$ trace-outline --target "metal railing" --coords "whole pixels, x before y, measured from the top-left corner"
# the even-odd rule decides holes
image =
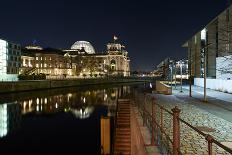
[[[181,135],[180,124],[184,125],[194,131],[194,134],[196,134],[201,137],[204,138],[207,146],[207,150],[206,151],[208,155],[212,155],[215,148],[213,148],[213,144],[215,144],[217,148],[219,148],[223,149],[225,154],[232,154],[232,149],[229,148],[218,141],[211,135],[210,134],[206,134],[200,130],[184,120],[180,118],[180,113],[181,111],[177,106],[171,109],[171,111],[170,111],[163,106],[157,103],[157,101],[155,97],[150,94],[135,94],[135,102],[137,102],[136,106],[137,105],[139,109],[143,119],[143,125],[146,125],[150,128],[152,136],[151,137],[151,141],[153,144],[155,143],[160,146],[165,146],[166,150],[165,154],[179,155],[184,154],[181,150],[181,145],[180,145],[182,141],[180,139]],[[168,121],[167,118],[164,118],[164,114],[165,112],[165,116],[169,115],[169,121],[173,124],[168,125],[164,123]],[[167,126],[169,126],[169,129],[167,129]]]

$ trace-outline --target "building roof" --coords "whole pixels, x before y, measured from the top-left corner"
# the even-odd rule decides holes
[[[61,50],[53,48],[47,47],[49,48],[45,48],[41,50],[39,49],[32,49],[22,48],[22,55],[24,55],[24,54],[29,56],[29,55],[33,56],[36,54],[34,53],[49,54],[54,54],[63,55],[66,53]]]
[[[76,41],[71,47],[71,49],[78,50],[79,49],[80,50],[84,49],[86,53],[87,52],[89,54],[94,54],[95,52],[94,48],[93,47],[90,42],[86,41]]]

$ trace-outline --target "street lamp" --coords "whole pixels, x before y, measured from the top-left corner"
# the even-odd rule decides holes
[[[180,67],[181,79],[181,88],[180,92],[184,92],[182,90],[182,60],[180,60]]]
[[[176,62],[174,62],[175,64],[175,90],[176,88],[176,68],[177,70]]]
[[[206,51],[207,53],[206,47],[210,46],[211,45],[213,44],[211,43],[210,43],[206,45],[201,49],[204,50],[204,102],[207,102],[206,89],[206,76],[207,72],[206,74],[207,67],[206,69],[207,65],[207,56]]]
[[[171,61],[171,66],[169,66],[171,71],[170,80],[171,78],[171,90],[172,88],[173,76],[173,61]]]

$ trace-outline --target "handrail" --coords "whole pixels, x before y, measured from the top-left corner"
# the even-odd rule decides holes
[[[232,154],[232,149],[224,145],[215,139],[211,135],[207,134],[206,134],[190,124],[184,120],[178,117],[178,121],[181,122],[192,129],[200,135],[201,135],[205,138],[208,143],[208,154],[211,155],[212,155],[212,143],[216,144],[218,146],[223,149],[227,152]],[[169,141],[173,144],[174,140],[175,139],[171,140],[170,136],[164,131],[162,127],[153,116],[154,122],[152,125],[154,127],[158,127],[160,129],[161,135],[161,137],[163,133],[164,135],[167,139]],[[150,112],[144,107],[142,108],[140,108],[144,113],[143,117],[147,117],[148,120],[151,120],[152,118],[152,116]],[[161,105],[153,101],[150,102],[153,104],[154,103],[161,110],[163,110],[169,114],[173,116],[175,115],[167,109],[165,108]],[[146,96],[152,97],[150,98],[153,100],[154,100],[154,97],[148,94],[145,94],[144,97],[145,101],[146,99],[146,103],[148,102]],[[180,154],[182,154],[179,148],[177,151]],[[144,104],[143,106],[145,106]]]
[[[114,122],[114,128],[112,140],[112,146],[111,144],[112,149],[112,153],[110,154],[114,154],[114,152],[115,141],[116,133],[117,123],[118,113],[118,100],[117,98],[116,111]]]

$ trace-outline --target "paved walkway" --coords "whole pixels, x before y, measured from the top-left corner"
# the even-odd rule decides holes
[[[173,95],[152,94],[157,97],[158,103],[162,105],[166,108],[170,110],[174,107],[177,106],[182,110],[180,115],[182,119],[188,122],[192,125],[199,128],[205,129],[207,130],[201,130],[207,134],[211,134],[214,138],[222,143],[227,146],[232,148],[232,118],[231,120],[232,113],[231,109],[232,103],[225,101],[229,99],[228,95],[230,94],[219,93],[221,97],[223,96],[225,100],[219,100],[216,92],[209,90],[208,97],[209,101],[206,103],[202,101],[203,95],[198,92],[202,89],[200,88],[193,88],[194,92],[192,98],[188,97],[188,90],[184,89],[184,93],[180,93],[179,86],[178,89],[173,91]],[[188,127],[181,122],[181,150],[183,154],[200,154],[204,155],[207,154],[207,144],[204,138]],[[172,119],[169,114],[165,113],[164,116],[165,121],[164,126],[165,124],[165,129],[169,134],[172,138],[172,133],[171,129],[172,125]],[[213,154],[229,154],[215,145],[213,147]]]
[[[226,93],[221,92],[209,89],[207,89],[207,101],[209,102],[202,102],[204,97],[203,94],[204,91],[202,87],[192,86],[192,97],[189,97],[189,86],[183,86],[183,93],[180,93],[180,87],[177,87],[177,89],[173,89],[173,94],[178,98],[185,101],[190,104],[192,104],[215,115],[228,121],[232,122],[232,94]]]
[[[207,96],[215,98],[221,100],[228,102],[230,102],[232,105],[232,94],[228,93],[226,93],[210,89],[205,89],[208,91],[206,92]],[[203,87],[193,86],[192,87],[192,91],[194,91],[195,92],[203,95],[204,93],[204,89]],[[184,89],[189,90],[189,86],[183,86]],[[180,89],[178,86],[177,89]]]

